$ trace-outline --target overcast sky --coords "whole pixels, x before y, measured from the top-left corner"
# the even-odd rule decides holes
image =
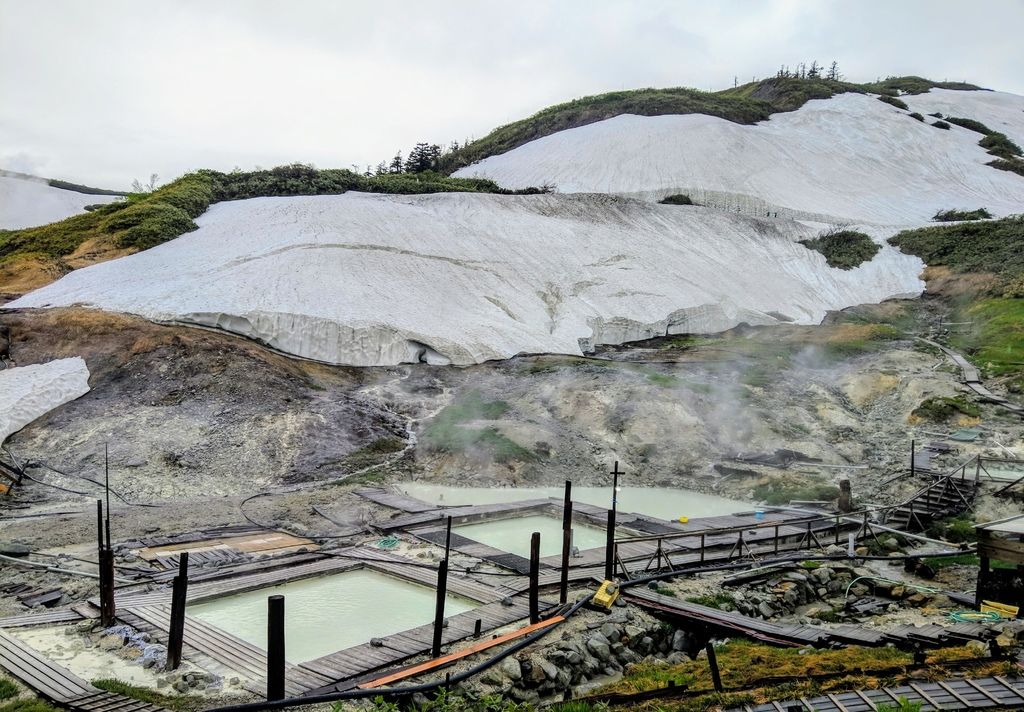
[[[846,78],[862,82],[893,74],[917,74],[935,79],[963,80],[1024,95],[1024,0],[879,0],[698,0],[575,1],[392,0],[0,0],[0,167],[119,189],[156,171],[164,182],[195,168],[242,169],[300,161],[328,167],[374,164],[421,140],[442,143],[482,136],[495,127],[573,97],[626,88],[680,86],[717,89],[773,74],[781,63],[837,60]]]

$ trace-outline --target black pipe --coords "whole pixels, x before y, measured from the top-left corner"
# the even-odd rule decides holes
[[[268,596],[268,638],[267,661],[267,702],[279,701],[285,699],[285,597],[281,595]]]

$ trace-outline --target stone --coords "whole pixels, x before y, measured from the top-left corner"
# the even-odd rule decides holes
[[[673,635],[671,643],[671,650],[675,652],[687,651],[691,646],[691,640],[689,635],[683,630],[676,630]]]
[[[622,632],[618,625],[611,623],[606,623],[600,626],[600,633],[613,644],[620,640]]]
[[[654,651],[654,640],[649,636],[642,636],[636,644],[635,648],[641,655],[648,656]]]
[[[108,651],[116,650],[122,647],[124,642],[122,637],[118,635],[105,635],[99,639],[98,646],[101,650]]]
[[[536,705],[540,700],[540,696],[535,690],[529,690],[516,686],[511,689],[508,694],[513,700],[530,705]],[[428,699],[427,704],[418,707],[425,710],[430,704]]]
[[[157,689],[164,689],[170,685],[170,681],[165,677],[157,677]]]
[[[825,550],[826,555],[831,556],[841,556],[847,553],[845,548],[839,545],[834,544],[830,544]]]
[[[611,643],[606,637],[597,632],[588,639],[586,645],[588,650],[597,658],[603,662],[610,660],[611,656]]]
[[[518,681],[522,679],[522,669],[519,660],[513,657],[507,657],[499,663],[498,667],[503,675],[513,681]]]
[[[870,552],[868,548],[864,546],[860,546],[855,548],[855,555],[859,557],[864,557],[868,556]]]
[[[891,537],[886,539],[881,542],[883,547],[889,551],[894,552],[899,550],[900,548],[899,542],[894,538]]]
[[[623,630],[625,637],[632,641],[640,638],[643,634],[643,630],[639,627],[635,625],[630,625],[625,626]]]
[[[761,602],[758,606],[757,610],[760,615],[767,619],[772,617],[776,615],[775,609],[766,602]]]
[[[173,688],[176,692],[184,694],[189,691],[189,687],[188,683],[181,679],[179,679],[173,683]]]

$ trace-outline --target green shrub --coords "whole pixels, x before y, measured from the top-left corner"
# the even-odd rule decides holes
[[[911,112],[909,116],[920,122],[924,122],[924,118],[920,113],[916,112]]]
[[[940,120],[930,124],[934,127],[945,130],[950,130],[950,124]]]
[[[909,108],[905,102],[891,95],[881,95],[876,98],[881,101],[903,110],[909,110]]]
[[[1005,134],[998,132],[992,132],[979,141],[979,146],[985,148],[989,154],[1008,160],[1022,155],[1022,151],[1020,147],[1011,140]]]
[[[676,205],[695,205],[689,195],[683,194],[674,194],[665,197],[660,202],[661,204]]]
[[[994,132],[981,122],[969,118],[953,117],[946,117],[946,121],[952,124],[955,124],[972,131],[986,135],[993,133]]]
[[[965,543],[977,541],[977,537],[974,523],[969,515],[961,515],[940,520],[933,521],[926,530],[928,536],[943,539],[952,543]]]
[[[941,119],[943,118],[943,114],[939,112],[934,112],[936,113],[930,113],[929,116]]]
[[[937,212],[932,219],[934,221],[943,222],[966,221],[990,219],[993,217],[984,207],[971,211],[951,209]]]
[[[103,230],[109,233],[118,233],[117,242],[120,247],[127,248],[147,249],[167,241],[198,228],[186,211],[169,203],[158,201],[147,201],[133,204],[115,214],[104,223]]]
[[[1015,173],[1024,177],[1024,161],[1004,159],[997,159],[987,163],[986,165],[999,169]]]
[[[829,266],[845,270],[850,270],[872,259],[881,248],[867,235],[860,232],[848,230],[840,230],[825,233],[814,239],[800,241],[801,244],[824,255]]]

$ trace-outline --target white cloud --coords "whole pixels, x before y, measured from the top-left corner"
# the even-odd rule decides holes
[[[952,1],[857,2],[779,0],[775,2],[648,0],[642,3],[526,0],[511,5],[469,0],[376,1],[372,2],[234,0],[161,2],[45,0],[0,0],[0,159],[44,170],[51,176],[116,187],[155,171],[167,179],[198,167],[268,166],[298,160],[329,166],[374,163],[420,140],[442,142],[476,136],[554,103],[590,93],[635,87],[687,85],[710,90],[772,74],[781,63],[836,59],[853,80],[867,80],[890,74],[918,74],[938,79],[963,79],[1024,94],[1024,52],[1015,31],[1024,23],[1024,5],[1018,0],[993,0],[975,9]]]

